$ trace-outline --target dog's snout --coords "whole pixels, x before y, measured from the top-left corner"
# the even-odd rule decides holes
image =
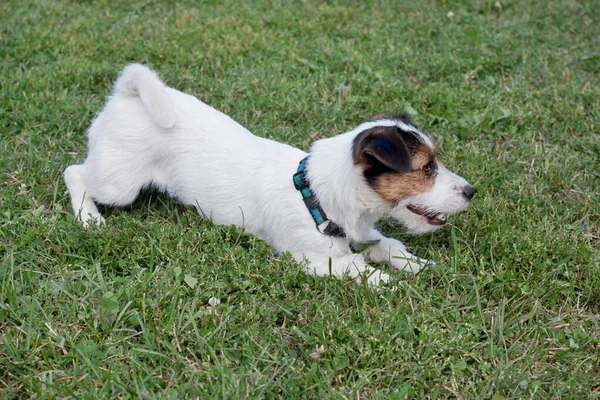
[[[473,197],[476,191],[474,187],[470,185],[467,185],[463,187],[462,192],[465,197],[469,200],[471,200]]]

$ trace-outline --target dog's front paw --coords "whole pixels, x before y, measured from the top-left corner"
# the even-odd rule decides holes
[[[421,258],[418,257],[408,252],[404,251],[405,252],[394,252],[391,258],[390,263],[391,267],[399,271],[406,271],[410,272],[414,274],[418,273],[421,269],[428,265],[436,265],[433,261]]]
[[[95,225],[98,226],[102,225],[105,223],[105,219],[98,213],[93,214],[89,212],[86,216],[81,218],[81,221],[85,229]]]
[[[391,277],[387,274],[379,270],[376,269],[374,270],[366,272],[368,273],[367,280],[367,284],[374,287],[379,286],[388,282],[390,278]]]

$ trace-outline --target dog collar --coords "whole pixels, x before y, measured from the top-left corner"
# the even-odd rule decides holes
[[[293,180],[295,188],[300,191],[305,205],[316,224],[317,230],[326,235],[336,237],[346,237],[345,233],[342,227],[327,218],[327,216],[321,207],[316,197],[312,192],[306,174],[306,163],[308,159],[308,156],[300,161],[297,171],[293,176]]]

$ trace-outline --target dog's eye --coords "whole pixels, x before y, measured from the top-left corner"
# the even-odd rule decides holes
[[[424,173],[428,176],[432,176],[435,172],[435,164],[433,160],[432,160],[426,164],[423,168]]]

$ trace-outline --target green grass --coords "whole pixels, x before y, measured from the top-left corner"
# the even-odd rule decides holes
[[[600,393],[600,101],[600,9],[593,0],[507,1],[270,2],[130,2],[14,1],[0,2],[0,393],[3,398],[353,398],[596,398]],[[306,149],[316,139],[340,133],[381,112],[409,110],[418,124],[437,138],[444,163],[480,188],[469,209],[451,220],[450,226],[432,235],[407,238],[398,225],[382,222],[383,231],[404,241],[415,253],[438,263],[414,277],[394,272],[394,279],[408,281],[396,291],[369,289],[346,280],[308,277],[289,256],[275,257],[265,243],[226,227],[216,226],[164,197],[146,194],[132,208],[104,210],[107,226],[83,230],[73,218],[61,174],[66,166],[85,159],[87,125],[99,110],[119,70],[132,61],[150,64],[171,87],[196,95],[258,134]],[[211,308],[208,301],[214,297],[222,303]]]

